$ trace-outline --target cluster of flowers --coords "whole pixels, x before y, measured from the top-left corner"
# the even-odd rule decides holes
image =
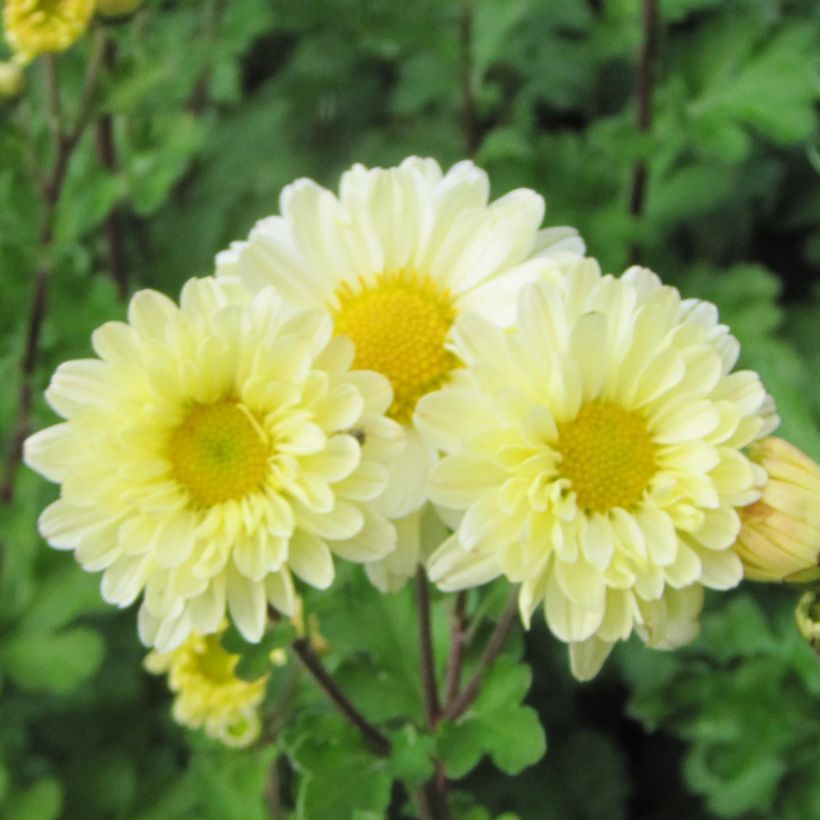
[[[5,37],[13,52],[12,60],[0,62],[0,97],[15,97],[23,88],[23,67],[40,54],[65,51],[77,42],[87,31],[95,13],[105,18],[117,18],[130,15],[141,5],[142,0],[5,0],[3,14]]]
[[[165,654],[219,632],[227,614],[248,641],[260,641],[270,608],[293,617],[300,606],[297,581],[325,590],[334,582],[334,558],[363,563],[373,585],[386,592],[400,588],[422,563],[441,590],[468,589],[502,576],[519,587],[520,615],[526,625],[541,604],[552,633],[569,645],[572,672],[581,680],[595,676],[614,644],[636,632],[649,647],[674,648],[695,637],[704,588],[730,589],[767,549],[776,553],[783,574],[816,563],[818,468],[810,459],[801,474],[785,444],[765,438],[777,425],[775,408],[755,372],[734,370],[740,348],[712,304],[683,297],[646,268],[632,267],[619,277],[604,275],[573,229],[541,227],[545,205],[538,193],[521,189],[490,202],[488,176],[469,161],[443,172],[432,159],[410,158],[391,170],[355,166],[342,176],[338,195],[304,179],[283,189],[280,214],[260,220],[248,238],[216,256],[216,276],[188,281],[177,304],[157,291],[140,291],[130,302],[128,322],[108,322],[93,334],[94,358],[61,364],[45,396],[64,421],[29,437],[24,452],[28,465],[62,486],[61,496],[40,517],[41,532],[54,548],[73,550],[84,569],[101,572],[104,599],[124,608],[142,596],[138,631],[144,643]],[[786,525],[770,515],[801,481],[809,499]],[[768,469],[781,482],[766,496]],[[743,510],[756,511],[741,536]]]

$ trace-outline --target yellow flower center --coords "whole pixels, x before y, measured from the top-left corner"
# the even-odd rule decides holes
[[[380,274],[373,283],[366,284],[360,279],[357,285],[343,283],[337,291],[334,315],[337,333],[350,337],[356,346],[355,368],[378,371],[389,379],[394,390],[394,400],[388,414],[404,424],[410,420],[418,400],[426,394],[441,387],[450,373],[458,364],[458,359],[444,347],[445,340],[456,316],[452,298],[448,290],[440,288],[431,277],[401,270],[396,272]]]
[[[570,481],[581,509],[599,512],[605,512],[615,507],[627,508],[638,502],[656,469],[654,444],[644,421],[638,414],[627,411],[616,405],[605,401],[593,401],[583,407],[575,419],[559,426],[559,438],[557,449],[561,456],[560,472]]]
[[[213,635],[202,636],[202,643],[192,649],[190,659],[193,669],[201,679],[217,684],[229,683],[235,679],[234,671],[240,657],[227,652],[221,644],[219,635]]]
[[[199,506],[209,506],[233,499],[239,499],[259,488],[268,473],[269,442],[264,432],[246,408],[232,400],[224,400],[210,405],[195,405],[184,422],[173,432],[170,439],[169,454],[175,478],[185,487],[194,503]]]

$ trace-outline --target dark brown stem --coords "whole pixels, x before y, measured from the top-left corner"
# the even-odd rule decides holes
[[[96,84],[102,62],[102,41],[97,33],[87,67],[83,92],[74,128],[66,132],[62,119],[62,106],[55,59],[51,54],[43,55],[43,65],[51,115],[55,155],[53,167],[43,186],[44,205],[39,240],[42,259],[35,273],[29,310],[24,351],[21,361],[15,423],[7,445],[0,496],[4,503],[12,503],[14,496],[14,483],[22,455],[23,444],[28,434],[34,394],[34,380],[41,333],[47,307],[48,288],[51,276],[51,261],[50,256],[56,215],[63,189],[70,159],[87,125]]]
[[[195,84],[188,101],[187,106],[188,110],[196,116],[200,116],[207,106],[210,92],[211,69],[209,65],[203,71]],[[220,22],[227,0],[211,0],[206,14],[205,27],[203,38],[208,42],[213,43],[218,36]]]
[[[643,0],[643,39],[641,49],[636,91],[637,95],[636,126],[641,133],[649,132],[652,122],[654,82],[654,69],[657,51],[658,29],[658,7],[657,0]],[[643,214],[646,198],[647,170],[645,161],[641,160],[635,166],[633,170],[629,209],[631,215],[638,218]]]
[[[316,682],[334,704],[351,723],[358,728],[365,740],[377,754],[388,757],[392,750],[392,745],[389,739],[364,717],[348,699],[341,690],[311,648],[307,638],[300,638],[292,642],[291,647]]]
[[[450,654],[448,660],[445,688],[445,706],[449,706],[456,697],[460,686],[464,654],[467,644],[467,622],[466,613],[467,591],[461,591],[457,594],[451,618],[451,639]]]
[[[517,616],[518,608],[518,592],[516,588],[512,593],[505,610],[490,638],[474,673],[467,685],[447,708],[443,716],[445,720],[455,720],[465,712],[478,696],[482,679],[485,673],[499,654]]]
[[[462,123],[465,145],[468,156],[473,157],[478,150],[479,144],[478,125],[473,80],[473,28],[474,6],[473,0],[462,0],[459,19],[460,71],[460,80],[462,115]]]
[[[439,716],[440,706],[435,670],[435,664],[431,626],[429,589],[427,575],[422,565],[417,568],[416,579],[416,599],[418,615],[419,635],[421,654],[421,672],[427,722],[430,727],[434,727]]]
[[[114,283],[121,301],[125,301],[128,294],[128,276],[122,224],[122,215],[119,205],[115,206],[107,216],[104,228],[109,272]],[[96,142],[98,159],[102,167],[114,174],[118,171],[119,166],[115,142],[113,116],[109,113],[103,113],[96,121]],[[103,61],[107,72],[111,72],[115,69],[117,54],[115,41],[107,36],[103,48]]]

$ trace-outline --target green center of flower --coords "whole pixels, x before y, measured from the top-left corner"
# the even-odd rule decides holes
[[[574,420],[559,426],[559,437],[557,449],[561,456],[560,473],[569,480],[576,495],[579,507],[589,511],[606,512],[616,507],[628,508],[638,502],[656,470],[655,454],[656,450],[644,420],[637,414],[606,401],[593,401],[583,407]]]
[[[390,380],[394,393],[394,400],[388,414],[399,422],[409,423],[419,398],[443,385],[452,370],[458,366],[458,360],[444,345],[456,315],[451,294],[439,286],[431,277],[403,271],[380,274],[373,283],[342,284],[335,295],[334,319],[337,333],[348,336],[356,346],[355,368],[378,371]]]
[[[209,405],[195,405],[185,420],[171,435],[169,446],[169,456],[176,480],[186,489],[194,503],[199,506],[210,506],[233,499],[239,499],[258,489],[266,478],[268,471],[269,443],[265,434],[248,409],[232,400],[225,400]]]

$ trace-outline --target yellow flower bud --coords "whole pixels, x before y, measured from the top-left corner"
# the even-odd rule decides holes
[[[133,13],[142,4],[142,0],[97,0],[97,13],[101,16],[107,18],[114,18],[127,16]]]
[[[30,59],[41,53],[63,51],[73,45],[85,32],[93,14],[95,5],[94,0],[6,0],[4,7],[4,23],[6,38],[14,50],[25,59]]]
[[[814,648],[820,650],[820,600],[815,592],[807,592],[801,598],[795,612],[795,618],[799,631]]]
[[[242,747],[254,742],[259,735],[261,727],[259,708],[263,700],[268,679],[267,674],[254,681],[246,681],[236,676],[235,670],[240,657],[226,651],[220,644],[220,635],[228,625],[226,620],[217,633],[203,636],[193,632],[180,647],[169,652],[149,652],[144,661],[145,669],[154,674],[168,673],[168,686],[176,695],[173,708],[173,717],[178,723],[193,729],[204,728],[207,734],[229,746]]]
[[[19,61],[15,60],[8,61],[0,61],[0,99],[11,99],[18,96],[21,92],[23,88],[23,68]]]
[[[768,478],[759,501],[739,511],[742,521],[742,528],[734,548],[744,564],[745,577],[752,580],[780,582],[811,582],[820,578],[818,563],[820,556],[820,466],[804,453],[784,440],[769,436],[751,448],[750,457],[766,471]]]

